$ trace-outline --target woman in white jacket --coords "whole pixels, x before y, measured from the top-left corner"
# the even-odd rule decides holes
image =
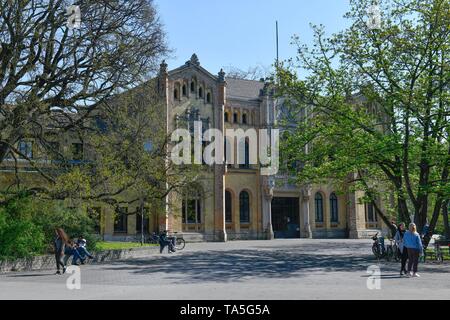
[[[400,276],[405,275],[407,274],[406,267],[406,263],[408,259],[408,254],[407,250],[404,246],[403,238],[406,231],[405,228],[405,224],[401,223],[398,228],[396,233],[394,237],[395,242],[396,241],[398,248],[398,253],[401,258],[401,265]]]

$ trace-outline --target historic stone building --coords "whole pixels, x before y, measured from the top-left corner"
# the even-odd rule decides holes
[[[366,237],[382,226],[377,220],[375,212],[371,205],[362,204],[359,200],[364,194],[357,192],[350,192],[344,195],[336,193],[331,185],[300,186],[290,185],[288,179],[280,173],[274,177],[268,177],[261,174],[259,165],[216,165],[205,171],[197,186],[191,189],[181,197],[170,197],[166,220],[160,219],[159,223],[169,229],[194,237],[211,241],[242,239],[297,238],[355,238]],[[195,53],[186,64],[171,71],[167,71],[167,65],[162,65],[159,77],[160,87],[165,98],[167,109],[168,133],[183,124],[186,129],[194,121],[202,121],[204,128],[217,128],[223,132],[228,128],[256,129],[273,128],[276,124],[281,102],[276,99],[268,84],[263,81],[252,81],[227,78],[222,70],[215,76],[202,67]]]
[[[281,173],[273,177],[263,176],[259,165],[244,164],[206,166],[197,182],[183,194],[169,194],[164,212],[154,212],[144,221],[146,233],[165,229],[182,233],[186,239],[204,241],[223,241],[241,239],[305,238],[357,238],[366,237],[385,227],[377,220],[374,208],[358,201],[364,194],[360,192],[337,193],[331,185],[291,185],[286,176]],[[223,132],[228,128],[257,129],[272,128],[276,126],[282,103],[276,99],[270,86],[263,81],[252,81],[227,78],[222,70],[216,76],[203,68],[195,54],[183,66],[169,71],[165,62],[161,66],[157,81],[164,103],[168,134],[177,128],[193,129],[193,121],[202,121],[203,129],[216,128]],[[100,205],[93,209],[100,213],[99,230],[106,240],[131,240],[141,231],[141,220],[140,216],[114,213],[111,208]],[[14,171],[7,165],[2,168],[0,184],[4,186],[14,178]],[[81,152],[82,146],[71,137],[67,137],[65,143]],[[32,146],[28,140],[20,143],[19,148],[31,154]],[[121,213],[136,211],[137,204],[122,208]],[[248,140],[244,146],[247,155]]]

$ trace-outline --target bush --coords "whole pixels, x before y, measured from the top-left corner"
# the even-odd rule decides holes
[[[94,223],[85,210],[68,208],[64,206],[61,202],[53,201],[46,201],[23,194],[19,194],[5,203],[0,209],[0,259],[10,259],[27,257],[51,252],[53,248],[53,241],[55,237],[55,228],[62,227],[71,238],[76,238],[80,235],[84,236],[88,242],[88,248],[94,249],[97,241],[97,237],[93,235],[93,230]]]

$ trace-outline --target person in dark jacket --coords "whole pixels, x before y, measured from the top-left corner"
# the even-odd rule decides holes
[[[62,260],[63,255],[64,256],[65,251],[65,247],[69,240],[67,235],[62,228],[58,228],[56,229],[55,230],[56,236],[54,240],[55,258],[56,262],[57,270],[56,274],[60,275],[61,274],[60,269],[61,266],[64,274],[66,270],[66,266]]]
[[[400,276],[405,275],[407,274],[406,267],[406,262],[408,259],[408,252],[406,248],[404,246],[403,238],[406,231],[405,228],[405,224],[401,223],[398,227],[397,231],[394,237],[394,239],[397,245],[398,249],[398,255],[401,259],[401,265]]]
[[[76,245],[75,249],[78,253],[78,255],[74,255],[73,259],[72,264],[76,264],[80,257],[81,264],[84,264],[87,258],[94,259],[94,257],[87,249],[87,243],[86,239],[84,239],[82,235],[80,235],[76,243]]]
[[[65,256],[63,261],[65,265],[67,265],[69,258],[73,256],[72,261],[72,265],[77,265],[77,261],[82,259],[78,251],[77,252],[76,244],[71,240],[69,240],[65,248]]]
[[[174,244],[173,243],[173,238],[172,240],[169,236],[168,238],[168,232],[166,229],[160,236],[159,242],[160,244],[160,253],[162,253],[165,247],[168,246],[168,253],[172,253],[175,252]]]

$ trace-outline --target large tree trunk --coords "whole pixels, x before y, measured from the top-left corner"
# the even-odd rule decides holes
[[[407,225],[409,225],[411,221],[410,219],[408,210],[406,202],[404,198],[400,196],[398,196],[397,201],[399,215],[401,222],[403,222]]]

